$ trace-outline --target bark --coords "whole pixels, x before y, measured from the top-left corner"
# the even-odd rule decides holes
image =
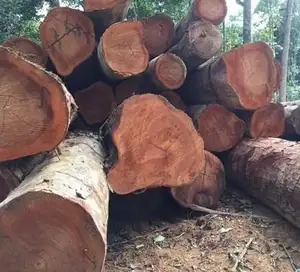
[[[17,52],[21,53],[22,57],[23,57],[29,61],[38,64],[42,67],[46,66],[47,59],[47,55],[44,49],[39,45],[35,42],[25,37],[12,37],[4,42],[2,45],[11,49]]]
[[[174,23],[172,18],[168,15],[164,13],[160,13],[153,16],[141,19],[141,23],[143,24],[144,38],[145,45],[151,57],[156,57],[160,55],[166,51],[171,47],[174,36]]]
[[[86,89],[76,92],[74,96],[76,103],[79,108],[79,112],[83,117],[86,122],[91,125],[94,124],[98,124],[104,122],[105,120],[111,113],[116,106],[116,103],[112,87],[105,83],[101,82],[97,82]]]
[[[276,91],[280,89],[281,75],[281,65],[275,58],[274,62],[275,60],[275,64],[277,75],[276,85],[275,87]]]
[[[221,51],[222,45],[222,35],[220,31],[216,26],[209,22],[201,21],[196,21],[191,24],[186,31],[184,35],[180,41],[168,50],[168,52],[173,53],[181,58],[185,63],[189,72],[195,70],[198,66],[211,58],[216,55]]]
[[[288,71],[288,66],[289,52],[290,44],[291,30],[293,14],[294,2],[294,0],[288,0],[287,3],[287,15],[285,25],[284,38],[283,49],[281,59],[281,63],[282,67],[281,74],[282,74],[281,79],[279,97],[280,102],[285,102],[286,100],[287,79]]]
[[[192,181],[192,183],[179,187],[174,187],[170,189],[173,197],[180,205],[186,208],[191,208],[191,205],[196,205],[208,208],[211,208],[216,206],[225,189],[226,179],[224,167],[221,161],[215,156],[211,153],[205,150],[205,166],[204,173],[201,174]]]
[[[94,27],[92,21],[81,11],[65,7],[61,7],[59,8],[54,8],[49,12],[40,26],[40,36],[43,48],[44,48],[54,64],[59,75],[64,76],[70,75],[72,71],[88,58],[93,52],[96,46]]]
[[[174,44],[180,41],[189,27],[193,22],[201,20],[209,22],[215,25],[220,25],[224,20],[227,14],[227,5],[225,0],[193,0],[192,4],[187,15],[184,18],[180,20],[176,26]]]
[[[243,7],[243,42],[244,44],[248,43],[252,41],[252,12],[251,1],[253,0],[237,0],[236,2]]]
[[[161,96],[152,94],[144,94],[131,97],[124,101],[108,119],[100,130],[100,139],[104,144],[108,157],[106,164],[106,168],[108,181],[113,191],[119,194],[127,194],[142,189],[156,187],[180,186],[189,182],[203,171],[204,167],[204,152],[203,141],[194,128],[191,120],[185,113],[176,109],[167,102],[167,100]]]
[[[5,271],[21,271],[28,272],[42,270],[62,272],[69,271],[77,272],[88,271],[102,271],[106,253],[106,234],[107,228],[109,192],[103,167],[103,155],[97,138],[89,133],[76,133],[71,135],[60,144],[59,148],[61,153],[58,159],[55,154],[49,155],[46,160],[31,172],[17,189],[12,192],[0,205],[0,228],[3,239],[0,244],[0,266],[9,268]]]
[[[134,95],[140,94],[140,84],[141,78],[137,77],[133,77],[133,78],[126,79],[116,86],[115,90],[115,94],[117,105],[119,105],[128,98]]]
[[[280,104],[271,103],[258,109],[253,111],[245,111],[243,110],[235,111],[236,115],[245,122],[246,126],[246,134],[251,137],[255,138],[262,137],[279,137],[283,135],[285,128],[285,120],[284,107]]]
[[[184,111],[186,111],[187,107],[186,106],[181,99],[178,93],[177,93],[173,91],[165,91],[161,93],[160,94],[160,95],[166,98],[170,104],[171,104],[177,109]]]
[[[176,90],[182,86],[186,78],[187,73],[187,69],[183,61],[177,56],[171,53],[164,53],[154,59],[150,61],[149,66],[147,70],[147,73],[154,84],[157,90]]]
[[[189,108],[188,113],[191,117],[198,132],[204,140],[204,146],[206,150],[213,152],[222,152],[230,149],[236,145],[241,141],[244,134],[245,128],[245,123],[241,120],[233,113],[229,111],[221,105],[215,104],[208,105],[197,105]]]
[[[300,145],[294,142],[273,138],[261,138],[257,139],[243,140],[235,149],[230,152],[225,164],[225,168],[228,179],[272,209],[298,228],[300,227],[300,185],[299,181]]]
[[[146,71],[149,61],[149,54],[144,44],[143,31],[143,27],[141,23],[137,21],[128,21],[126,22],[120,22],[114,24],[106,30],[100,40],[98,47],[98,58],[101,66],[104,72],[109,78],[116,79],[123,79],[141,74]]]
[[[0,161],[5,161],[52,150],[63,140],[68,130],[69,125],[76,113],[77,107],[72,97],[68,92],[58,77],[42,68],[38,65],[27,61],[12,51],[4,47],[0,47],[0,90],[2,98],[0,101],[0,107],[2,110],[0,144]]]
[[[299,135],[300,137],[300,100],[297,101],[285,102],[280,103],[284,106],[285,120],[285,137],[295,136]]]
[[[182,97],[187,104],[203,104],[218,103],[228,108],[235,109],[246,109],[253,110],[261,107],[271,102],[277,80],[277,74],[272,51],[268,45],[262,42],[256,42],[241,46],[223,54],[214,61],[208,61],[207,65],[204,65],[189,76],[180,91]]]

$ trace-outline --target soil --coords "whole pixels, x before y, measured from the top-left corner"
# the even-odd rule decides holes
[[[300,265],[300,232],[280,217],[264,206],[234,188],[228,188],[216,208],[218,210],[245,213],[249,213],[249,217],[236,217],[220,215],[205,214],[181,208],[172,199],[167,189],[157,189],[126,196],[112,196],[110,204],[111,214],[108,237],[108,251],[105,272],[174,272],[178,271],[187,272],[201,271],[210,272],[231,271],[246,272],[250,271],[263,272],[295,272]],[[244,250],[244,257],[239,260],[237,268],[233,269],[237,258]],[[263,216],[270,219],[254,218],[250,217],[251,213]]]

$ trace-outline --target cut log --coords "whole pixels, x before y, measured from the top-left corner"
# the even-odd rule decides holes
[[[285,118],[285,137],[295,136],[298,135],[300,136],[300,100],[296,100],[298,101],[284,102],[280,103],[284,106]]]
[[[0,126],[1,131],[0,138],[0,161],[10,160],[51,150],[57,146],[63,139],[68,131],[68,127],[76,112],[77,107],[72,97],[61,82],[59,78],[43,69],[38,65],[27,61],[12,51],[5,47],[0,47],[0,94],[2,98],[0,101],[0,106],[2,110]]]
[[[270,47],[265,43],[261,42],[249,43],[225,53],[215,61],[203,66],[188,77],[184,85],[180,91],[182,97],[187,104],[202,104],[219,103],[226,107],[234,109],[245,109],[254,110],[264,106],[270,103],[274,92],[277,80],[277,74],[272,51]]]
[[[75,272],[90,271],[102,271],[106,253],[106,237],[108,214],[109,191],[102,165],[102,156],[98,138],[91,135],[77,133],[71,135],[59,145],[60,153],[59,158],[52,154],[28,175],[19,187],[12,192],[0,205],[0,227],[1,231],[0,256],[0,266],[8,271],[21,271],[25,272],[42,271],[51,271],[62,272],[71,271]]]
[[[123,21],[127,14],[132,0],[108,0],[102,1],[96,0],[90,1],[92,0],[84,0],[84,6],[85,14],[93,21],[95,30],[96,38],[98,41],[102,35],[107,28],[116,22]]]
[[[115,92],[115,96],[117,105],[119,105],[125,100],[130,97],[134,95],[140,94],[140,86],[141,78],[137,77],[133,77],[133,78],[126,79],[116,86]]]
[[[97,82],[86,89],[76,92],[74,95],[77,106],[78,104],[80,114],[82,115],[85,121],[89,124],[95,124],[104,122],[105,120],[110,114],[116,106],[115,98],[113,92],[112,87],[102,82]]]
[[[119,22],[114,24],[106,30],[100,40],[98,48],[98,56],[100,64],[104,72],[109,78],[116,79],[123,79],[140,74],[146,71],[149,61],[149,54],[144,44],[143,25],[137,21],[127,21],[125,22]]]
[[[172,18],[168,15],[164,13],[160,13],[153,16],[141,19],[141,23],[143,24],[145,45],[151,57],[156,57],[167,51],[171,47],[174,36],[174,23]]]
[[[223,41],[222,35],[218,27],[214,25],[209,22],[200,21],[196,21],[189,26],[181,40],[167,51],[175,54],[181,58],[185,63],[187,67],[188,71],[193,71],[200,65],[219,53],[222,47]]]
[[[221,161],[215,156],[211,153],[205,150],[205,167],[204,172],[194,179],[192,183],[179,187],[174,187],[170,189],[173,197],[180,205],[186,208],[191,208],[191,205],[195,205],[204,207],[208,208],[215,207],[223,193],[225,189],[226,180],[224,167]]]
[[[224,163],[227,176],[227,179],[231,181],[244,190],[281,215],[296,227],[300,228],[300,185],[299,178],[300,156],[300,145],[298,143],[276,138],[261,138],[245,140],[232,150]]]
[[[203,171],[205,162],[203,141],[194,128],[191,119],[183,112],[176,109],[168,103],[166,99],[161,96],[152,94],[144,94],[131,97],[124,101],[113,113],[102,127],[100,131],[100,138],[103,142],[108,156],[106,163],[108,181],[113,191],[119,194],[127,194],[140,189],[159,187],[176,187],[190,182]]]
[[[186,106],[183,102],[180,97],[176,92],[172,91],[165,91],[161,93],[160,94],[160,95],[166,98],[169,102],[171,104],[177,109],[184,111],[186,111]]]
[[[285,120],[284,107],[280,104],[271,103],[258,109],[254,111],[249,111],[239,110],[235,111],[236,115],[245,122],[246,126],[246,134],[251,137],[255,138],[262,137],[280,137],[284,133],[285,127]]]
[[[184,62],[177,56],[171,53],[164,53],[154,59],[150,61],[149,66],[147,70],[147,73],[154,84],[157,90],[175,90],[181,87],[185,80],[187,73],[187,69]]]
[[[40,45],[26,37],[13,37],[3,42],[3,46],[10,48],[16,51],[21,53],[24,58],[43,67],[45,67],[47,62],[47,54],[46,52]]]
[[[49,12],[40,26],[40,36],[43,48],[46,50],[53,63],[54,64],[59,75],[64,76],[70,75],[74,69],[91,55],[96,46],[94,28],[92,21],[81,11],[65,7],[61,7],[59,8],[54,8]]]
[[[179,21],[176,26],[175,35],[175,41],[176,43],[181,40],[190,25],[195,21],[202,20],[207,21],[215,25],[221,24],[224,20],[227,14],[227,7],[226,0],[193,0],[192,4],[188,13],[186,17]]]
[[[191,117],[198,132],[204,140],[204,145],[206,150],[213,152],[222,152],[230,149],[236,145],[241,141],[244,134],[245,128],[245,123],[241,120],[233,113],[229,111],[224,107],[215,103],[210,105],[197,105],[189,108],[188,113]]]

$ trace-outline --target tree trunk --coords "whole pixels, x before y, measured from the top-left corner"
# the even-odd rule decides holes
[[[252,41],[252,10],[251,1],[253,0],[237,0],[235,1],[243,7],[243,42],[244,44],[249,43]]]
[[[76,92],[74,96],[79,109],[80,114],[81,114],[86,122],[91,125],[96,124],[103,123],[105,120],[111,113],[116,106],[116,103],[112,88],[112,87],[102,82],[97,82],[86,89]]]
[[[227,179],[232,181],[241,188],[284,217],[284,218],[300,229],[300,187],[299,178],[300,156],[300,145],[294,142],[287,141],[282,139],[270,138],[260,138],[256,139],[245,140],[238,145],[235,149],[230,152],[225,164]]]
[[[64,138],[68,130],[68,127],[76,112],[77,107],[72,97],[61,82],[59,78],[43,69],[38,65],[27,61],[12,51],[4,47],[0,47],[0,88],[2,95],[0,102],[0,106],[2,109],[0,144],[0,161],[5,161],[27,156],[54,149]]]
[[[182,38],[185,34],[189,27],[193,22],[201,20],[209,22],[215,25],[221,24],[224,20],[227,14],[227,5],[225,0],[193,0],[192,4],[188,13],[184,18],[180,20],[176,26],[174,43],[178,43]]]
[[[271,48],[266,44],[262,42],[256,42],[241,46],[225,53],[215,61],[209,61],[207,65],[204,65],[192,74],[188,76],[186,81],[180,91],[182,97],[188,105],[195,104],[202,104],[219,103],[226,107],[234,109],[246,109],[253,110],[261,107],[271,102],[273,94],[276,88],[277,74],[273,56]]]
[[[115,90],[115,94],[116,100],[117,105],[119,105],[128,98],[134,95],[139,94],[140,94],[141,90],[140,89],[141,80],[143,80],[139,77],[134,77],[132,78],[126,79],[116,86]]]
[[[160,94],[160,95],[166,98],[170,104],[174,106],[177,109],[184,111],[186,111],[186,106],[181,99],[178,93],[177,93],[173,91],[165,91],[161,93]]]
[[[3,43],[2,45],[22,54],[22,58],[23,57],[29,61],[40,65],[40,66],[44,68],[46,67],[47,59],[47,55],[44,49],[39,45],[35,42],[25,37],[12,37]]]
[[[156,57],[167,51],[172,44],[172,41],[174,37],[174,23],[172,18],[168,15],[164,13],[160,13],[153,16],[141,19],[141,23],[143,24],[144,32],[144,37],[145,45],[151,57]]]
[[[189,72],[194,70],[201,64],[205,62],[220,52],[222,47],[222,35],[219,29],[214,25],[209,22],[201,21],[196,21],[189,26],[181,40],[167,51],[173,53],[181,58],[185,63]]]
[[[204,146],[206,150],[213,152],[222,152],[230,149],[236,145],[241,141],[244,134],[245,129],[245,125],[243,121],[238,118],[235,114],[229,111],[221,105],[215,104],[209,105],[200,105],[194,106],[189,108],[188,112],[191,117],[198,132],[204,140]]]
[[[254,111],[247,111],[241,110],[235,111],[236,115],[245,122],[246,126],[246,131],[247,135],[254,138],[263,137],[280,137],[284,133],[285,127],[285,120],[284,107],[279,104],[271,103]]]
[[[215,156],[211,153],[205,150],[205,167],[204,172],[194,179],[192,183],[179,187],[175,187],[171,188],[171,193],[173,197],[182,207],[194,209],[190,205],[195,205],[209,208],[216,206],[225,189],[226,179],[224,167],[221,161]]]
[[[62,76],[70,75],[75,68],[89,57],[94,50],[96,45],[95,38],[94,27],[92,21],[87,17],[81,11],[65,7],[55,8],[50,11],[40,26],[40,36],[43,48],[46,50],[56,68],[58,74]]]
[[[104,72],[109,78],[116,79],[123,79],[141,74],[146,71],[149,61],[149,53],[144,45],[143,34],[143,27],[141,23],[137,21],[128,21],[126,22],[120,22],[114,24],[106,30],[100,40],[98,48],[98,56],[100,64]]]
[[[175,90],[181,87],[186,79],[187,71],[186,67],[183,61],[177,56],[171,53],[165,53],[161,55],[150,61],[147,73],[154,84],[157,90],[161,91],[164,90]]]
[[[107,228],[109,192],[103,167],[103,156],[97,138],[90,134],[75,133],[71,135],[59,145],[61,153],[58,158],[54,153],[26,177],[20,186],[11,193],[0,205],[0,226],[2,237],[0,245],[0,266],[8,271],[17,271],[28,272],[44,270],[62,272],[102,271],[106,254],[106,232]]]
[[[299,135],[300,137],[300,100],[297,101],[285,102],[280,103],[284,106],[285,120],[285,137],[289,138],[290,136],[294,136]]]
[[[204,170],[204,154],[203,141],[194,128],[191,120],[184,112],[177,110],[167,102],[167,100],[161,96],[152,94],[144,94],[131,97],[124,101],[108,119],[102,127],[100,131],[100,138],[105,146],[108,157],[106,162],[108,181],[113,191],[119,194],[127,194],[142,189],[161,186],[166,187],[170,186],[174,187],[183,185],[192,181],[194,177],[199,175]]]
[[[281,75],[280,91],[279,96],[280,102],[285,102],[286,100],[287,79],[288,73],[288,68],[289,50],[290,44],[291,28],[292,24],[293,12],[294,0],[287,0],[287,16],[285,24],[284,38],[283,49],[281,59],[282,70],[281,71],[282,77]]]

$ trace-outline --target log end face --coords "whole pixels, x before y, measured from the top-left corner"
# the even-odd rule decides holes
[[[193,10],[194,12],[194,17],[202,19],[208,21],[215,25],[217,25],[221,24],[224,20],[227,14],[227,7],[226,0],[195,0],[194,3],[195,6]]]

